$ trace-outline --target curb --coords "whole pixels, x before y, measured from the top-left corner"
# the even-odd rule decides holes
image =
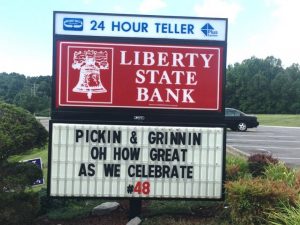
[[[226,152],[231,154],[240,156],[244,157],[248,157],[247,158],[251,155],[248,153],[246,153],[238,149],[233,147],[234,146],[226,145]]]

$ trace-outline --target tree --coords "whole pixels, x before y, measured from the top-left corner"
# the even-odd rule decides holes
[[[255,57],[245,60],[241,63],[237,63],[233,65],[229,65],[227,70],[225,98],[225,103],[226,107],[230,107],[237,108],[245,112],[258,113],[300,113],[300,68],[298,64],[294,64],[291,66],[284,69],[281,64],[281,60],[277,59],[272,56],[270,56],[264,59],[259,59]]]
[[[28,77],[15,73],[8,74],[6,73],[0,73],[0,99],[7,103],[14,104],[23,108],[29,111],[34,114],[47,116],[50,114],[44,112],[49,112],[50,105],[51,99],[51,76]]]
[[[23,224],[31,224],[39,209],[39,200],[38,193],[29,192],[25,192],[25,188],[31,186],[36,179],[41,178],[42,172],[37,166],[31,163],[11,163],[7,160],[9,156],[25,152],[32,148],[41,146],[46,144],[47,138],[47,132],[43,126],[27,111],[23,109],[6,103],[0,102],[0,224],[12,225]]]
[[[19,107],[16,107],[12,105],[0,102],[0,160],[6,160],[10,155],[17,154],[24,152],[35,147],[39,147],[45,144],[47,140],[48,134],[44,127],[27,111]]]

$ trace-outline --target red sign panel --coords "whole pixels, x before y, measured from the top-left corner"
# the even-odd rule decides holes
[[[178,46],[105,43],[73,42],[57,41],[56,46],[57,50],[56,83],[56,107],[107,107],[130,108],[182,109],[187,110],[206,110],[221,111],[222,89],[222,83],[223,47]]]

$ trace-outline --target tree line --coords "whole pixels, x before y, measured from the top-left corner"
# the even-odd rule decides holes
[[[281,60],[271,56],[264,59],[253,57],[245,60],[240,63],[236,63],[228,66],[226,73],[225,106],[236,108],[249,113],[265,113],[269,114],[280,113],[286,113],[295,114],[300,113],[300,68],[299,64],[294,64],[286,68],[283,67]],[[6,73],[0,73],[0,100],[12,104],[22,107],[37,115],[49,116],[51,100],[51,76],[28,77],[15,73],[8,74]]]
[[[0,100],[10,104],[14,104],[27,110],[33,114],[44,116],[49,116],[51,99],[51,76],[26,77],[20,74],[14,73],[6,74],[8,73],[0,73]]]
[[[245,60],[241,63],[237,63],[233,65],[229,65],[227,69],[226,80],[226,98],[225,103],[226,107],[230,107],[237,108],[245,112],[273,114],[277,113],[288,114],[296,114],[300,113],[300,68],[299,64],[293,64],[287,68],[283,68],[281,60],[273,57],[272,55],[264,59],[261,59],[254,57]]]

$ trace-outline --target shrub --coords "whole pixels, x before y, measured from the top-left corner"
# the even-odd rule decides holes
[[[300,193],[300,170],[296,170],[298,171],[295,171],[295,179],[294,188],[298,190],[299,190]]]
[[[264,172],[267,165],[268,166],[270,164],[276,164],[278,163],[278,159],[273,158],[272,155],[268,154],[254,154],[248,157],[248,162],[249,172],[253,175],[251,176],[255,177],[263,175]]]
[[[275,181],[280,181],[284,182],[290,186],[290,187],[294,186],[294,185],[296,181],[296,177],[295,170],[286,167],[284,163],[281,162],[277,164],[271,164],[267,166],[264,173],[267,179]]]
[[[22,153],[32,148],[41,146],[46,143],[48,134],[44,127],[27,111],[9,104],[0,102],[0,224],[11,225],[24,225],[31,224],[36,215],[39,210],[39,199],[37,193],[25,192],[25,188],[31,185],[36,179],[41,177],[42,172],[38,167],[31,163],[10,163],[7,161],[8,157],[15,154]]]
[[[20,191],[24,191],[25,187],[30,187],[36,180],[41,178],[42,176],[43,178],[42,172],[43,171],[34,164],[29,162],[23,163],[12,163],[2,162],[4,163],[0,163],[0,192],[5,191],[13,191],[15,192]]]
[[[33,221],[39,210],[39,201],[37,193],[29,192],[24,193],[24,192],[19,193],[13,192],[2,192],[0,195],[0,224],[11,225],[28,225],[33,223]]]
[[[240,166],[238,165],[227,165],[226,168],[226,180],[229,181],[233,181],[238,180],[240,172]]]
[[[35,147],[40,147],[44,145],[47,140],[48,134],[44,127],[36,120],[34,116],[27,111],[23,109],[6,103],[0,102],[0,161],[6,159],[10,156],[14,154],[18,154],[26,151]]]
[[[47,194],[47,189],[44,188],[39,191],[40,205],[41,205],[39,214],[41,215],[46,214],[52,211],[52,210],[62,208],[67,206],[69,202],[73,201],[72,199],[66,198],[59,198],[49,197]]]
[[[240,178],[245,177],[248,173],[248,164],[246,160],[244,158],[236,156],[228,156],[226,159],[226,180],[230,180],[231,181],[236,180]]]
[[[260,178],[253,179],[241,179],[238,181],[231,182],[227,182],[225,186],[227,193],[227,202],[229,206],[230,213],[230,217],[233,223],[238,225],[243,224],[265,224],[267,218],[266,213],[271,211],[279,206],[280,202],[289,204],[294,205],[298,199],[298,194],[296,190],[289,187],[286,183],[282,182],[268,180]]]
[[[50,197],[47,195],[47,191],[44,187],[43,189],[41,189],[39,193],[40,201],[40,208],[39,215],[47,215],[48,218],[52,220],[67,220],[71,219],[84,217],[88,215],[89,215],[93,208],[100,204],[104,202],[106,200],[101,199],[89,200],[81,198],[58,198]]]

